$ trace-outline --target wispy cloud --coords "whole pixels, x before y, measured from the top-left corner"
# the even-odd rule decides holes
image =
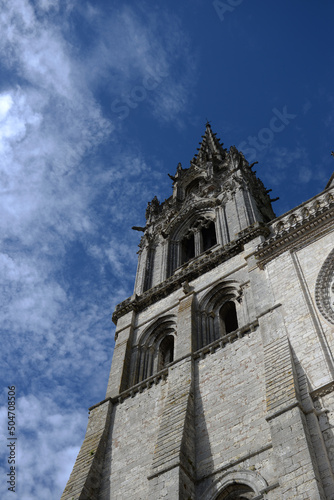
[[[285,202],[279,201],[277,205],[275,204],[274,208],[279,207],[278,213],[283,213],[305,201],[302,193],[304,188],[311,182],[317,186],[317,193],[324,189],[328,178],[325,161],[314,164],[311,163],[308,152],[305,148],[297,145],[296,147],[272,147],[270,151],[270,163],[266,162],[266,168],[262,171],[261,169],[262,161],[258,169],[260,176],[266,186],[273,189],[273,197],[284,194]],[[290,203],[286,202],[290,199]]]
[[[70,464],[74,462],[79,450],[78,441],[83,439],[82,430],[87,422],[87,416],[81,412],[68,410],[60,410],[51,397],[43,397],[31,395],[18,398],[17,403],[19,410],[16,416],[20,426],[20,432],[18,436],[16,459],[16,484],[17,488],[16,493],[8,492],[5,478],[9,469],[2,464],[7,463],[8,449],[3,445],[0,452],[1,460],[0,474],[2,479],[0,483],[0,495],[2,499],[16,497],[22,500],[31,500],[35,498],[60,498],[59,485],[65,483],[71,471]],[[7,407],[0,407],[0,414],[1,429],[5,427],[7,420]],[[54,493],[58,491],[58,497]]]
[[[168,120],[177,117],[187,103],[186,87],[194,67],[190,65],[182,78],[172,77],[170,71],[176,60],[187,60],[187,42],[179,27],[177,18],[155,7],[139,6],[134,9],[122,4],[106,15],[94,4],[47,0],[14,0],[1,3],[0,26],[0,70],[9,77],[0,84],[0,190],[2,249],[0,256],[2,319],[2,380],[17,387],[20,394],[20,498],[58,498],[69,474],[82,437],[74,429],[86,427],[86,415],[76,411],[83,404],[93,404],[104,395],[113,345],[111,315],[116,304],[131,293],[136,265],[138,234],[119,232],[125,221],[130,226],[141,222],[131,208],[134,202],[144,210],[146,202],[163,186],[162,176],[147,163],[137,146],[128,144],[125,152],[119,145],[119,121],[110,111],[111,99],[124,97],[146,76],[158,72],[166,74],[166,86],[152,90],[143,104],[155,116]],[[78,23],[73,22],[73,13],[83,21],[87,35],[83,41]]]
[[[95,33],[100,33],[88,48],[87,80],[104,92],[104,98],[109,100],[109,108],[112,113],[111,119],[128,117],[131,111],[139,106],[145,106],[158,120],[169,121],[178,117],[186,107],[191,89],[196,81],[195,74],[197,63],[195,55],[189,56],[189,43],[180,26],[178,18],[170,12],[153,5],[137,5],[135,9],[125,4],[114,7],[109,17],[101,17],[98,8],[82,11],[82,16],[90,21],[94,20]],[[183,71],[175,74],[175,65],[182,63]]]
[[[291,171],[293,171],[293,181],[297,182],[308,182],[305,178],[305,169],[309,170],[309,162],[307,154],[304,148],[297,147],[292,150],[292,149],[285,147],[274,147],[271,151],[271,163],[264,174],[268,182],[272,186],[276,186],[281,184],[288,179],[291,181]]]

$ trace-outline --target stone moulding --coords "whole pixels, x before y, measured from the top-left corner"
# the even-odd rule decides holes
[[[317,400],[319,397],[323,397],[333,392],[334,392],[334,382],[331,382],[310,392],[310,395],[313,400]]]
[[[295,209],[283,216],[278,218],[269,225],[272,233],[272,236],[259,245],[258,249],[255,254],[258,262],[258,266],[263,269],[267,263],[286,251],[296,247],[296,243],[298,240],[302,243],[307,242],[311,236],[315,231],[328,230],[333,223],[334,215],[334,188],[329,188],[319,195],[304,203]]]
[[[315,300],[318,308],[324,318],[332,324],[334,324],[334,308],[332,303],[334,292],[333,288],[334,286],[334,248],[328,256],[323,264],[321,268],[316,282],[315,291]]]
[[[237,239],[224,246],[213,251],[209,250],[199,256],[186,264],[185,264],[173,275],[154,287],[148,290],[139,296],[130,297],[117,305],[112,317],[113,322],[116,324],[119,318],[130,311],[134,311],[138,312],[142,310],[165,297],[174,291],[182,287],[182,283],[194,280],[205,272],[210,270],[241,252],[244,244],[259,236],[268,236],[270,232],[266,224],[262,223],[255,223],[247,229],[238,234]]]
[[[172,234],[176,227],[185,219],[189,216],[197,212],[208,212],[213,210],[218,203],[216,199],[206,199],[202,200],[198,200],[190,206],[186,207],[180,211],[180,213],[169,222],[166,225],[166,227],[163,227],[163,234],[166,236]]]
[[[222,348],[240,339],[246,335],[248,335],[256,331],[259,326],[258,318],[252,322],[222,337],[194,352],[177,359],[168,365],[167,367],[142,381],[128,388],[117,396],[112,398],[107,398],[104,400],[89,408],[89,412],[109,400],[114,405],[123,403],[124,400],[130,397],[134,397],[142,392],[163,381],[167,380],[169,368],[174,365],[187,358],[191,357],[195,360],[200,359],[204,359],[206,355],[214,353],[217,349]]]
[[[199,359],[197,358],[203,359],[208,354],[214,353],[218,348],[223,348],[227,344],[229,344],[243,337],[244,335],[252,333],[258,328],[259,324],[258,320],[256,320],[251,323],[244,326],[222,337],[207,345],[196,351],[193,355],[194,359]]]
[[[252,488],[256,496],[253,500],[265,498],[263,495],[268,491],[279,486],[279,484],[268,485],[267,481],[261,476],[259,472],[253,471],[246,469],[238,469],[227,471],[223,470],[234,466],[252,457],[262,453],[272,448],[272,444],[268,444],[268,445],[255,452],[251,453],[232,463],[229,463],[226,467],[212,473],[213,474],[221,473],[220,477],[200,496],[201,500],[205,500],[208,498],[217,498],[222,491],[231,484],[244,484]]]
[[[161,381],[166,380],[168,375],[168,368],[166,368],[150,377],[131,387],[120,393],[118,396],[111,398],[110,397],[96,404],[89,408],[89,412],[90,411],[103,404],[107,401],[111,401],[112,405],[119,404],[123,403],[124,400],[130,397],[134,397],[136,394],[141,393],[146,389],[148,389],[154,385],[156,385]]]

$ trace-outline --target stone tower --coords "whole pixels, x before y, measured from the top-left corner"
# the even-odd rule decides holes
[[[334,177],[323,192],[282,216],[275,218],[268,192],[242,154],[235,147],[225,150],[208,123],[199,150],[186,170],[178,165],[173,181],[173,195],[161,204],[156,197],[147,206],[145,228],[133,228],[143,231],[134,294],[116,307],[113,318],[117,326],[115,347],[106,398],[91,408],[86,436],[62,499],[121,500],[199,499],[204,500],[251,499],[334,499],[334,304]]]

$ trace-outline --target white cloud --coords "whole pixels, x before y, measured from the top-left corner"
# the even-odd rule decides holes
[[[97,8],[87,10],[82,14],[89,19],[94,19],[96,33],[103,36],[96,37],[97,42],[90,47],[89,63],[87,65],[87,80],[100,87],[102,86],[110,97],[110,109],[117,114],[112,117],[118,119],[117,113],[120,106],[127,107],[127,115],[139,106],[145,106],[157,118],[161,121],[175,120],[186,109],[191,89],[196,81],[195,75],[197,64],[195,53],[190,59],[187,38],[180,26],[178,18],[160,7],[151,5],[147,7],[137,4],[136,9],[125,5],[114,7],[109,17],[101,17]],[[177,64],[181,64],[183,70],[176,74],[173,70]]]
[[[36,4],[37,8],[41,11],[46,12],[50,10],[58,11],[59,9],[59,0],[36,0]]]
[[[22,500],[45,499],[58,500],[71,472],[71,466],[74,462],[79,451],[78,442],[83,440],[83,430],[87,426],[88,414],[78,410],[65,410],[57,405],[50,396],[43,394],[37,394],[24,397],[18,397],[16,401],[16,422],[17,432],[16,463],[17,479],[16,483],[17,491],[16,496]],[[9,470],[7,449],[4,445],[1,450],[2,465],[0,469],[2,478],[4,478]],[[0,481],[0,495],[2,499],[9,499],[16,495],[8,491],[6,481]],[[1,429],[7,429],[7,408],[3,405],[0,409]],[[7,388],[2,391],[7,400]]]
[[[0,121],[1,121],[6,117],[7,113],[10,109],[13,103],[13,102],[12,98],[10,94],[4,93],[6,94],[0,94]]]
[[[175,19],[153,7],[147,13],[140,6],[136,11],[122,6],[108,17],[93,4],[79,5],[91,31],[97,33],[92,46],[76,47],[75,33],[68,33],[69,12],[74,8],[74,2],[13,0],[2,4],[0,16],[0,64],[11,76],[15,84],[0,84],[0,193],[2,249],[0,255],[2,322],[2,378],[19,384],[24,397],[20,398],[20,437],[21,498],[59,498],[61,481],[65,486],[82,438],[75,430],[86,426],[86,413],[66,410],[72,403],[83,400],[95,403],[91,398],[104,397],[113,344],[111,314],[115,305],[131,294],[136,265],[138,234],[132,234],[130,227],[141,223],[147,201],[162,189],[164,181],[142,157],[138,147],[129,143],[125,152],[120,150],[115,125],[104,114],[94,92],[101,81],[111,99],[132,88],[153,72],[168,73],[175,58],[185,58],[186,44]],[[166,79],[168,94],[163,83],[149,94],[145,104],[169,120],[186,105],[185,80],[175,82],[169,75]],[[106,159],[96,154],[97,147],[106,147],[109,140],[110,156]],[[139,216],[130,209],[134,201],[144,210]],[[129,234],[117,232],[125,220],[129,225]],[[132,179],[143,181],[140,190]],[[52,391],[53,400],[46,396],[47,391]],[[82,380],[85,380],[85,394],[82,393]]]
[[[277,147],[271,148],[271,163],[267,167],[265,173],[261,176],[272,188],[283,183],[285,179],[289,179],[291,184],[291,170],[292,170],[299,175],[292,177],[294,179],[298,182],[308,182],[307,178],[309,170],[308,166],[309,160],[305,149],[297,146],[293,149],[285,147]]]
[[[307,183],[311,180],[312,176],[312,169],[306,166],[301,166],[299,169],[299,179],[301,183]]]
[[[36,16],[33,6],[26,0],[13,0],[3,8],[0,16],[1,30],[0,49],[4,58],[3,62],[10,68],[14,65],[19,74],[37,87],[52,89],[60,95],[69,95],[71,88],[71,61],[67,55],[69,48],[56,27],[44,20],[39,20]]]

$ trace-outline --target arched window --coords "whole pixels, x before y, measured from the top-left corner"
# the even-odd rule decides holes
[[[232,484],[228,486],[227,486],[222,493],[218,496],[216,500],[249,500],[255,497],[255,494],[253,490],[248,486],[244,484]]]
[[[261,475],[257,472],[249,470],[234,470],[234,471],[222,473],[222,476],[209,487],[202,496],[202,498],[211,498],[215,500],[249,500],[257,498],[259,499],[265,496],[261,491],[267,489],[268,484]]]
[[[171,276],[177,268],[187,263],[192,259],[197,257],[217,244],[217,236],[215,222],[215,214],[212,209],[211,211],[204,210],[188,214],[186,218],[177,224],[169,233],[167,276]]]
[[[186,236],[182,241],[181,246],[181,263],[183,264],[187,262],[195,256],[195,248],[194,235],[192,232],[191,234]]]
[[[172,362],[173,362],[174,358],[174,336],[172,335],[167,335],[161,342],[159,348],[159,350],[158,371],[162,370],[163,368]]]
[[[154,261],[155,251],[153,248],[149,248],[147,254],[145,272],[144,280],[143,289],[144,292],[149,289],[151,288],[152,284],[153,273]]]
[[[205,251],[217,244],[216,233],[215,228],[215,224],[212,220],[207,227],[202,227],[202,231],[203,251]]]
[[[197,350],[238,329],[239,328],[238,315],[240,307],[237,300],[240,295],[240,289],[235,281],[224,281],[212,288],[199,300],[197,314]]]
[[[156,373],[163,369],[174,360],[174,339],[176,335],[176,325],[175,316],[172,314],[160,318],[154,322],[142,332],[138,339],[138,343],[133,345],[131,357],[130,370],[128,386],[134,385],[152,376]]]
[[[220,323],[223,336],[224,335],[234,331],[238,328],[238,323],[235,303],[232,301],[227,301],[220,309],[219,313]]]

